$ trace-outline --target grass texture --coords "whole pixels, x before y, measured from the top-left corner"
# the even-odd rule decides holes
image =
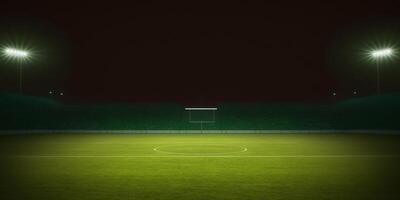
[[[0,191],[3,199],[48,199],[67,200],[84,199],[89,200],[100,199],[182,200],[227,199],[231,200],[258,199],[345,199],[400,199],[400,174],[398,169],[400,156],[400,136],[393,135],[343,134],[52,134],[39,134],[35,135],[16,135],[0,136],[1,158]]]

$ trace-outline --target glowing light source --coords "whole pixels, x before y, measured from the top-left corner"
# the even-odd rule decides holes
[[[12,61],[16,60],[18,64],[19,68],[19,92],[22,93],[22,64],[26,61],[27,61],[31,60],[31,56],[29,51],[19,48],[6,47],[2,50],[3,56],[6,60],[12,60]]]
[[[22,59],[28,58],[30,54],[29,53],[29,52],[24,50],[12,48],[5,48],[3,52],[5,56],[13,58]]]
[[[382,49],[374,50],[370,52],[370,56],[373,58],[382,58],[389,57],[393,55],[394,51],[392,48],[386,48]]]
[[[389,60],[397,56],[396,53],[397,53],[396,50],[390,47],[385,47],[387,48],[379,48],[374,50],[370,50],[368,53],[368,55],[369,59],[375,62],[376,62],[377,76],[376,81],[377,79],[377,84],[376,89],[377,87],[377,93],[380,94],[381,87],[380,84],[380,67],[381,63],[385,60]]]

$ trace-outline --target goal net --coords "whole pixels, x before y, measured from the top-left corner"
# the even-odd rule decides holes
[[[186,107],[185,110],[186,112],[187,110],[188,114],[189,123],[196,123],[200,124],[200,127],[202,131],[203,129],[203,124],[210,123],[215,123],[216,121],[216,111],[219,110],[215,107]]]

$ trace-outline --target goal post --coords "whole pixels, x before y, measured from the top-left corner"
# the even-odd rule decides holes
[[[189,123],[195,123],[200,124],[201,131],[202,129],[203,131],[203,124],[210,123],[215,123],[216,121],[216,111],[219,109],[215,107],[186,107],[185,110],[186,111],[188,112]]]

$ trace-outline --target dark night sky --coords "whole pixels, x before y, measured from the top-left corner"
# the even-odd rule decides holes
[[[359,37],[368,40],[366,33],[380,34],[376,27],[386,27],[382,31],[392,31],[396,35],[399,25],[396,19],[400,14],[396,1],[349,1],[329,3],[324,1],[278,1],[281,3],[235,1],[204,3],[172,3],[168,1],[161,3],[145,3],[109,1],[102,3],[97,2],[63,3],[56,1],[45,3],[36,1],[23,3],[19,1],[13,3],[1,2],[1,28],[3,41],[9,34],[17,37],[22,31],[26,41],[37,40],[35,47],[42,55],[42,61],[32,62],[26,72],[26,90],[32,93],[43,94],[52,89],[61,88],[70,99],[90,101],[169,101],[188,102],[255,101],[324,101],[330,98],[333,89],[348,94],[354,87],[368,94],[373,88],[373,80],[365,81],[354,81],[341,77],[340,67],[345,65],[343,59],[333,56],[353,49],[340,50],[350,46],[347,41],[354,37]],[[13,72],[2,67],[2,89],[13,89]],[[399,84],[392,82],[388,88],[392,91],[400,90]]]

